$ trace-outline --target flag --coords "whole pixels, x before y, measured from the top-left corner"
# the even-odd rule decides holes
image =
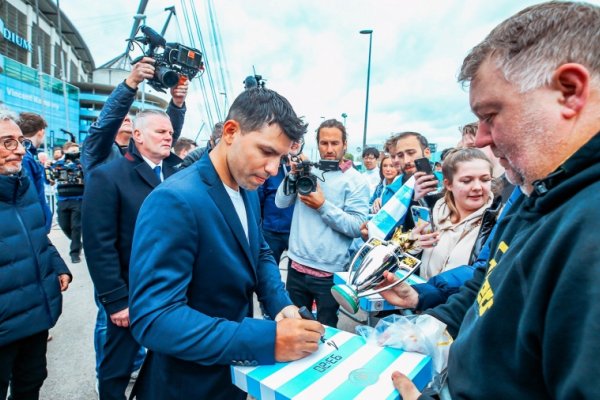
[[[413,197],[415,180],[413,175],[400,188],[394,195],[367,224],[369,237],[374,237],[384,239],[391,233],[397,225],[403,222],[411,203]]]

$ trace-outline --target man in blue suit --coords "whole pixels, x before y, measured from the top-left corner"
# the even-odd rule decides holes
[[[107,322],[106,339],[101,348],[102,356],[98,370],[98,386],[100,399],[123,399],[135,359],[141,347],[133,338],[129,330],[129,313],[128,294],[130,255],[136,218],[144,200],[163,179],[176,172],[175,166],[182,161],[171,152],[173,129],[169,116],[164,111],[148,110],[138,114],[134,123],[133,138],[124,157],[115,159],[92,170],[86,184],[83,205],[83,241],[89,271],[100,303],[109,317]]]
[[[324,329],[317,321],[301,320],[284,289],[278,269],[259,228],[260,220],[259,201],[255,190],[277,172],[281,156],[287,154],[293,142],[301,139],[307,126],[298,118],[287,100],[273,91],[261,87],[243,91],[233,103],[223,127],[223,135],[217,146],[198,161],[161,185],[146,199],[139,214],[134,236],[130,274],[130,313],[133,335],[149,352],[134,388],[137,399],[245,399],[246,395],[231,383],[230,365],[256,365],[299,359],[315,352]],[[252,296],[254,292],[274,320],[252,319]]]

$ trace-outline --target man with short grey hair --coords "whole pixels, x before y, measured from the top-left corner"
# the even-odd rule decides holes
[[[480,122],[474,143],[479,147],[491,146],[511,182],[520,186],[525,194],[513,206],[499,224],[491,246],[492,252],[486,271],[477,270],[472,280],[446,304],[430,310],[429,314],[446,324],[449,333],[455,337],[448,360],[448,386],[452,398],[477,399],[600,398],[600,342],[597,337],[600,317],[600,249],[596,235],[600,218],[600,91],[600,7],[583,3],[551,2],[529,7],[501,23],[464,60],[458,80],[470,84],[470,105]],[[419,394],[407,378],[395,372],[393,378],[404,399],[415,399]]]
[[[129,330],[129,267],[134,228],[138,212],[143,202],[153,189],[169,176],[176,172],[175,167],[182,160],[172,153],[173,126],[169,117],[164,111],[147,110],[138,114],[134,120],[132,138],[125,156],[111,161],[92,170],[88,177],[83,202],[83,242],[88,266],[100,304],[104,307],[109,318],[107,322],[106,341],[100,350],[103,354],[98,370],[99,393],[101,399],[112,399],[123,398],[140,345],[133,339]]]

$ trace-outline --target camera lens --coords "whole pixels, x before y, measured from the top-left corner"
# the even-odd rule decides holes
[[[160,66],[156,71],[156,76],[159,81],[165,86],[169,88],[176,86],[179,81],[179,74],[165,66]]]
[[[309,194],[315,190],[315,185],[313,181],[310,177],[300,177],[297,182],[297,192],[300,194],[304,195],[308,195]]]

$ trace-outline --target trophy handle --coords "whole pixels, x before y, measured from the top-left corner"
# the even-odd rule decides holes
[[[393,253],[396,260],[396,264],[399,270],[405,271],[405,276],[391,284],[387,286],[381,288],[377,288],[371,289],[358,293],[357,296],[359,298],[368,296],[382,292],[388,290],[401,283],[406,281],[415,271],[420,264],[420,261],[416,260],[414,257],[410,256],[409,257],[416,261],[410,268],[406,269],[401,268],[402,263],[399,258],[397,253]]]
[[[407,280],[414,272],[415,269],[411,269],[410,272],[408,272],[406,276],[385,287],[376,289],[370,289],[366,291],[358,293],[356,297],[360,298],[380,293],[380,292],[388,290]]]
[[[349,270],[349,274],[347,282],[349,284],[354,282],[354,277],[367,266],[362,263],[362,260],[369,251],[377,245],[381,244],[382,241],[373,237],[367,240],[359,249],[353,258],[350,264]],[[358,263],[358,267],[354,266]]]

